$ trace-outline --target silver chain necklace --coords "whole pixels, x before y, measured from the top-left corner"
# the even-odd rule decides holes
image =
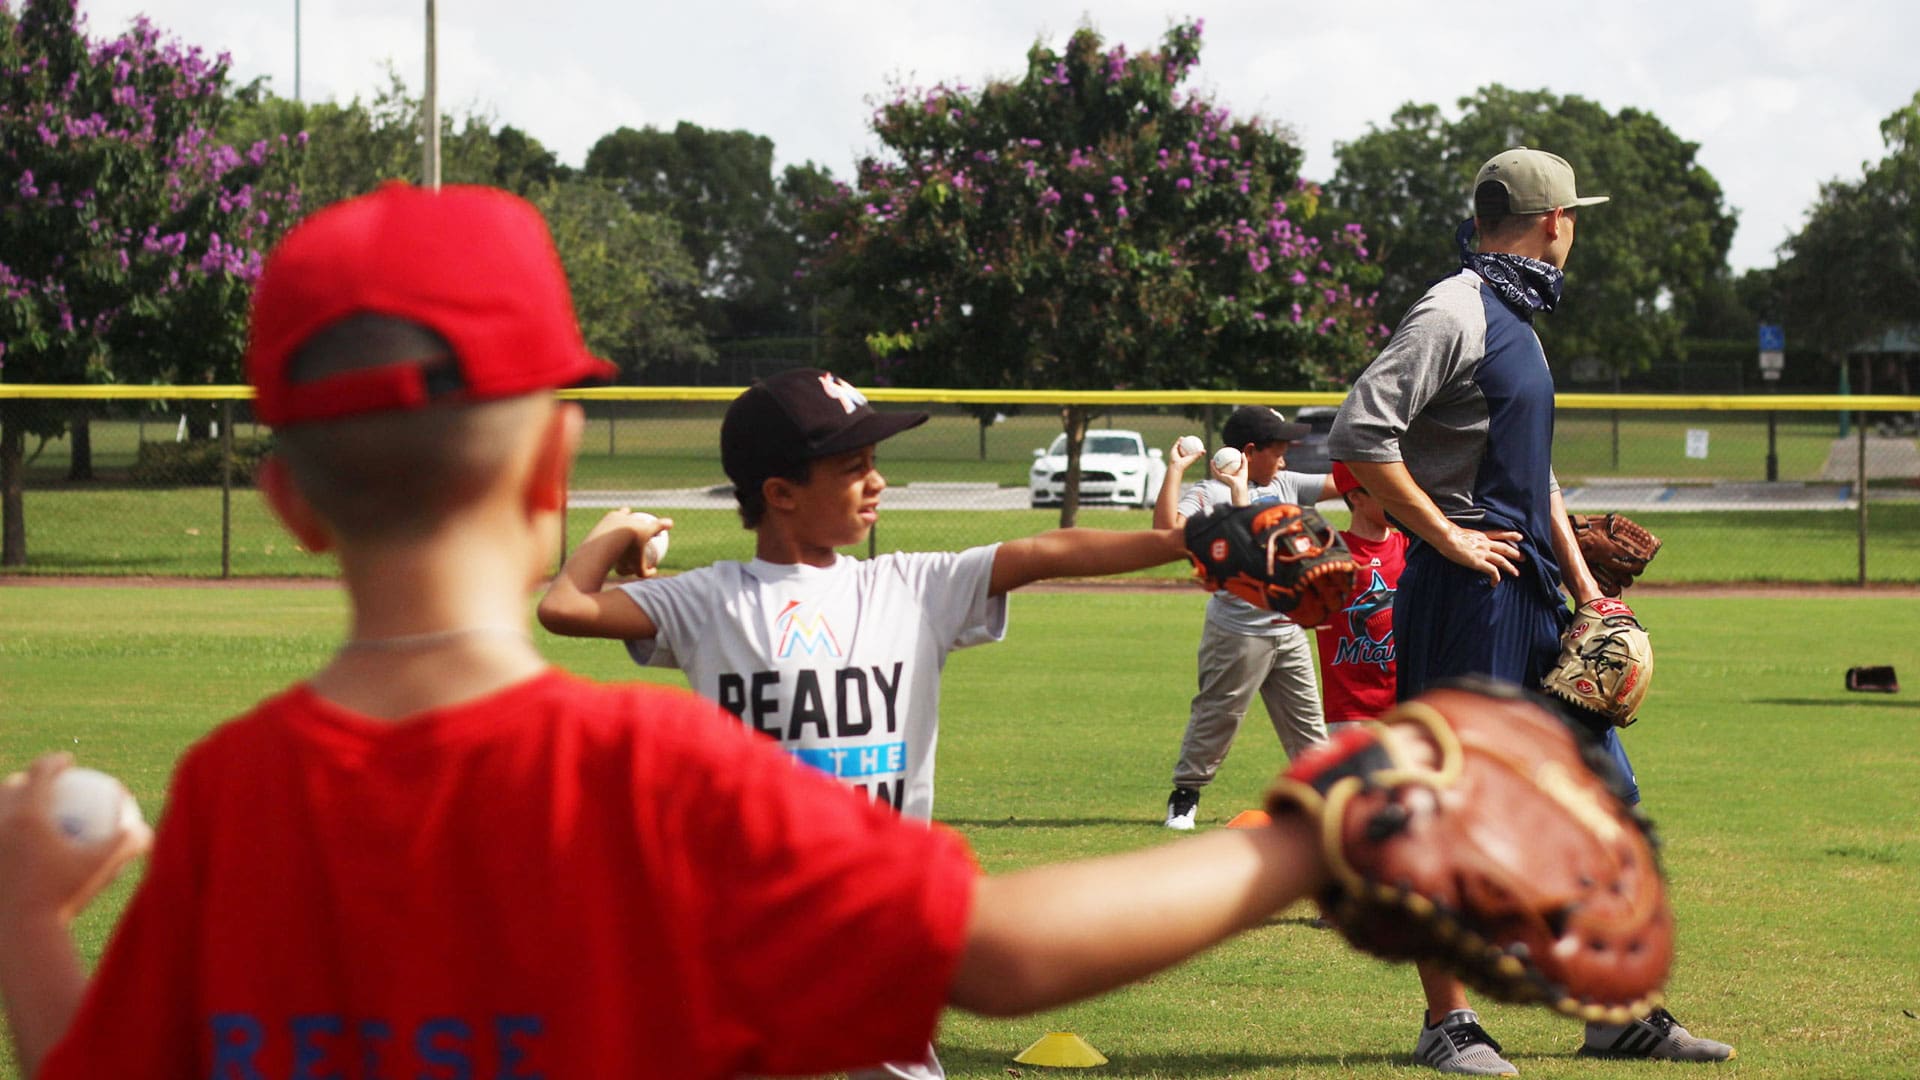
[[[360,651],[393,651],[426,648],[472,636],[494,636],[508,638],[531,645],[533,637],[525,628],[487,624],[434,631],[379,637],[348,639],[339,648],[339,652]]]

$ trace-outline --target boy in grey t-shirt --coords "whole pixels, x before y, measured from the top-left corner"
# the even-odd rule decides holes
[[[857,389],[822,370],[796,369],[758,381],[731,404],[721,427],[722,463],[735,488],[743,524],[757,535],[753,560],[725,561],[665,579],[651,575],[603,592],[609,571],[670,523],[618,510],[607,515],[569,558],[539,606],[541,623],[557,633],[623,639],[636,662],[683,669],[694,691],[714,699],[796,756],[910,816],[929,818],[932,807],[940,671],[950,650],[1004,637],[1007,591],[1044,578],[1113,574],[1183,558],[1182,533],[1174,529],[1119,531],[1068,529],[957,552],[894,553],[863,561],[836,551],[863,541],[876,521],[886,482],[874,465],[875,443],[927,420],[926,413],[879,413]]]
[[[732,402],[721,426],[722,464],[735,489],[743,524],[756,534],[754,559],[725,561],[668,578],[656,577],[637,557],[646,542],[672,522],[623,511],[608,513],[570,556],[538,606],[541,624],[559,634],[623,639],[636,663],[682,668],[695,692],[715,700],[804,762],[912,818],[932,817],[940,674],[950,650],[1003,638],[1009,590],[1046,578],[1115,574],[1184,558],[1183,534],[1177,529],[1118,531],[1065,529],[959,552],[894,553],[863,561],[836,551],[864,540],[877,518],[886,482],[875,466],[875,444],[927,420],[927,413],[877,413],[858,390],[823,370],[797,369],[759,380]],[[925,1061],[889,1064],[854,1077],[928,1079],[945,1075],[930,1047]],[[608,573],[625,560],[640,566],[643,578],[606,591]]]
[[[1165,826],[1180,830],[1194,829],[1201,789],[1212,780],[1224,760],[1257,690],[1288,758],[1326,739],[1311,637],[1297,625],[1220,590],[1209,599],[1197,659],[1198,683],[1168,799]],[[1183,471],[1205,453],[1183,453],[1177,444],[1169,453],[1169,468],[1155,512],[1155,527],[1181,529],[1189,518],[1219,505],[1248,505],[1269,500],[1307,506],[1338,494],[1329,475],[1284,471],[1286,448],[1309,432],[1308,425],[1286,421],[1278,411],[1261,405],[1237,408],[1222,427],[1223,444],[1241,450],[1244,462],[1239,471],[1200,481],[1176,498]]]

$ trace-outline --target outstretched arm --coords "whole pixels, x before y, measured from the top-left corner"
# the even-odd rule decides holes
[[[657,532],[672,527],[671,518],[654,519],[622,509],[608,512],[567,559],[539,603],[536,614],[542,626],[559,635],[627,640],[650,639],[659,634],[654,622],[634,600],[619,590],[607,591],[603,588],[609,574],[620,563],[646,577],[656,572],[639,558],[643,547]]]
[[[38,758],[25,772],[13,774],[0,783],[0,994],[24,1076],[34,1076],[46,1055],[65,1034],[79,1008],[88,983],[69,930],[73,920],[125,864],[148,849],[152,832],[143,824],[122,829],[111,838],[87,845],[73,844],[55,830],[51,816],[52,782],[72,761],[66,754]]]
[[[1051,865],[978,881],[967,941],[949,997],[952,1004],[986,1015],[1013,1015],[1065,1004],[1159,971],[1233,934],[1257,926],[1276,911],[1317,891],[1326,876],[1313,834],[1304,819],[1293,816],[1261,829],[1223,829],[1160,847],[1080,862]]]
[[[999,595],[1036,581],[1067,576],[1100,576],[1128,572],[1174,561],[1185,556],[1182,531],[1174,528],[1122,531],[1073,528],[1054,530],[1031,537],[1002,543],[996,551],[989,587],[990,595]]]

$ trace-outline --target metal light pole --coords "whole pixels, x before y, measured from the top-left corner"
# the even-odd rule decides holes
[[[294,0],[294,24],[295,68],[293,86],[294,98],[297,103],[302,100],[301,91],[301,13],[300,0]]]
[[[437,96],[436,6],[434,0],[425,0],[425,70],[422,118],[425,127],[423,145],[423,186],[436,191],[441,185],[440,172],[440,131]]]

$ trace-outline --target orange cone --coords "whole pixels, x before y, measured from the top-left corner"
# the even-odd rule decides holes
[[[1242,811],[1227,823],[1227,827],[1239,829],[1254,829],[1266,827],[1271,824],[1270,814],[1262,810],[1253,809]]]

